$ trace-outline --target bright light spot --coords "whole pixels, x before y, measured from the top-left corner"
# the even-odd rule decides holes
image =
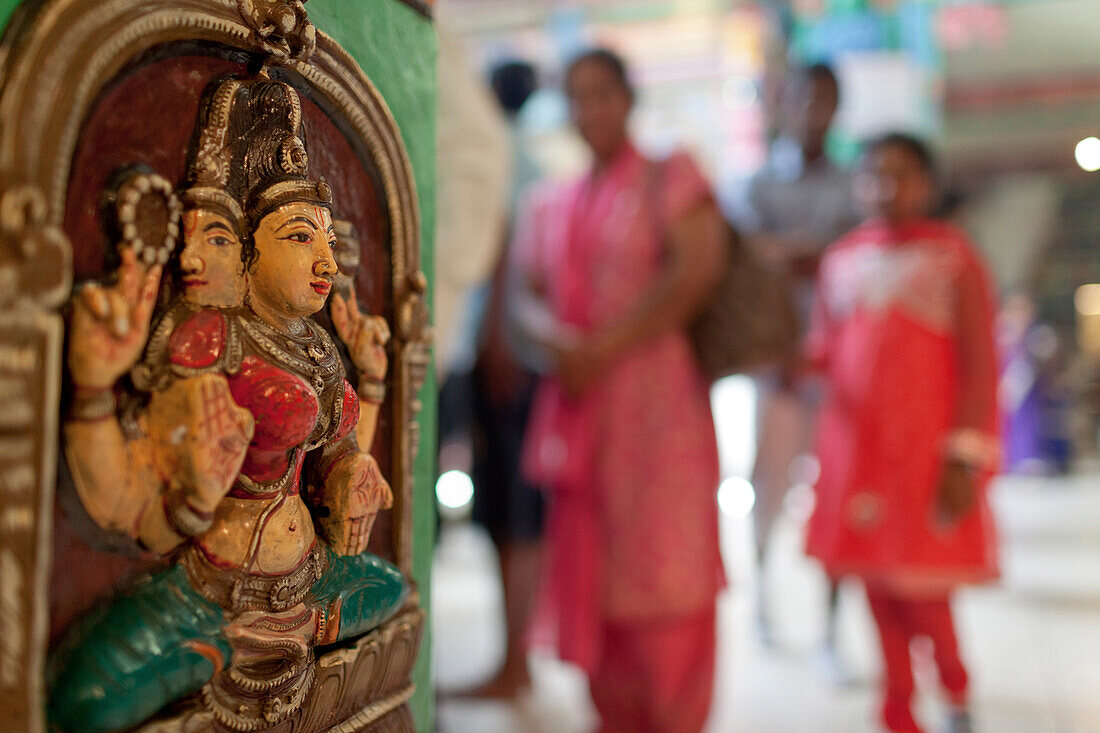
[[[723,83],[721,94],[724,103],[730,110],[746,110],[756,103],[758,96],[756,86],[752,79],[745,76],[731,76]]]
[[[1075,157],[1079,166],[1086,171],[1091,172],[1100,171],[1100,138],[1094,137],[1090,137],[1082,140],[1077,144],[1075,151]]]
[[[756,497],[754,488],[748,480],[738,477],[732,477],[724,480],[720,485],[718,491],[718,501],[720,510],[727,515],[736,518],[743,518],[748,516],[754,506]]]
[[[474,493],[474,486],[471,477],[462,471],[452,470],[444,473],[437,479],[436,490],[437,499],[442,506],[451,509],[460,509],[468,505],[472,501]]]
[[[712,387],[711,400],[720,453],[720,465],[723,476],[748,476],[752,472],[756,451],[756,407],[757,397],[755,384],[751,378],[743,375],[737,375],[718,380]]]
[[[1088,284],[1079,287],[1075,292],[1074,301],[1076,309],[1081,315],[1100,315],[1100,284]]]

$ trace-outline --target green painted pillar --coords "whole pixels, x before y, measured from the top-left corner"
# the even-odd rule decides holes
[[[422,221],[422,266],[430,282],[434,282],[435,165],[436,39],[432,21],[398,0],[310,0],[306,8],[314,24],[337,41],[360,65],[385,99],[401,131],[412,165],[417,187]],[[420,588],[423,607],[430,612],[430,570],[435,527],[434,498],[436,404],[434,370],[430,370],[423,396],[424,409],[419,418],[422,439],[415,472],[414,577]],[[432,696],[430,674],[431,623],[427,623],[414,680],[418,688],[412,704],[419,730],[426,733],[432,729]]]

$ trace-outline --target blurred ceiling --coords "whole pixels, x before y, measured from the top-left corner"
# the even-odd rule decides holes
[[[1100,0],[1007,0],[1003,2],[970,3],[993,11],[983,18],[974,13],[969,25],[986,29],[971,39],[963,38],[957,48],[944,48],[944,146],[958,172],[974,174],[1023,169],[1074,170],[1073,149],[1079,139],[1100,133]],[[963,17],[958,26],[965,27],[968,21]],[[941,8],[941,37],[944,32]]]
[[[1100,133],[1100,0],[926,0],[938,7],[936,32],[943,47],[943,129],[942,148],[959,176],[977,176],[999,172],[1043,170],[1076,171],[1073,152],[1076,141]],[[506,33],[530,34],[536,60],[540,42],[532,30],[554,24],[565,8],[583,9],[585,16],[600,22],[623,22],[659,26],[663,20],[682,15],[721,15],[733,7],[753,4],[753,0],[440,0],[438,7],[440,21],[474,40]],[[825,0],[793,0],[792,5],[819,8],[828,6]],[[757,5],[781,4],[792,0],[757,0]],[[898,4],[903,0],[872,0],[882,5]]]

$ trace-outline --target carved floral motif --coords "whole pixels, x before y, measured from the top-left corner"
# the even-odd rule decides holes
[[[237,0],[240,11],[247,24],[259,37],[261,47],[277,62],[285,62],[289,60],[303,61],[308,59],[313,52],[316,45],[316,30],[308,18],[304,6],[305,0]]]

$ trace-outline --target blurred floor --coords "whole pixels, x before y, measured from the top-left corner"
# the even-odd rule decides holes
[[[1097,733],[1100,727],[1100,583],[1100,474],[1059,479],[1002,478],[995,487],[994,502],[1002,529],[1004,580],[1000,585],[963,591],[956,606],[964,652],[971,667],[976,730],[980,733]],[[854,682],[840,685],[820,649],[825,627],[825,580],[816,565],[802,556],[802,526],[812,500],[808,489],[793,490],[770,540],[766,589],[778,649],[763,649],[757,632],[754,546],[743,481],[734,478],[720,494],[724,556],[731,585],[719,602],[719,667],[709,733],[872,733],[877,699],[878,651],[873,625],[858,581],[842,588],[839,634],[841,654]],[[476,685],[492,675],[502,655],[503,629],[502,603],[493,547],[484,533],[467,522],[444,525],[433,571],[432,615],[435,680],[439,691],[438,728],[442,733],[588,733],[597,723],[582,675],[544,655],[532,655],[533,691],[514,705],[447,698],[446,692]],[[752,465],[754,416],[751,381],[734,377],[718,384],[713,395],[725,476],[745,477]],[[917,712],[930,733],[938,733],[942,722],[933,669],[918,669],[922,692]]]
[[[972,670],[977,730],[986,733],[1093,733],[1100,727],[1100,577],[1100,475],[1065,479],[1002,478],[996,489],[996,504],[1004,532],[1005,580],[1000,586],[965,591],[957,605],[965,650]],[[842,592],[841,647],[848,665],[861,681],[844,687],[832,683],[817,650],[823,627],[824,581],[813,564],[800,556],[799,522],[793,510],[782,520],[772,539],[767,593],[777,611],[773,618],[780,649],[763,650],[755,632],[751,529],[747,519],[723,516],[724,549],[732,585],[720,602],[720,667],[710,730],[715,733],[853,733],[876,730],[871,722],[876,693],[877,648],[859,584],[849,583]],[[463,523],[444,527],[434,573],[433,614],[436,681],[441,693],[478,683],[492,674],[501,654],[501,600],[491,543],[476,527]],[[442,733],[583,733],[593,729],[596,721],[582,677],[574,670],[537,654],[532,659],[535,689],[517,704],[441,699],[437,724]],[[931,732],[938,729],[940,711],[931,670],[926,670],[919,712]]]

